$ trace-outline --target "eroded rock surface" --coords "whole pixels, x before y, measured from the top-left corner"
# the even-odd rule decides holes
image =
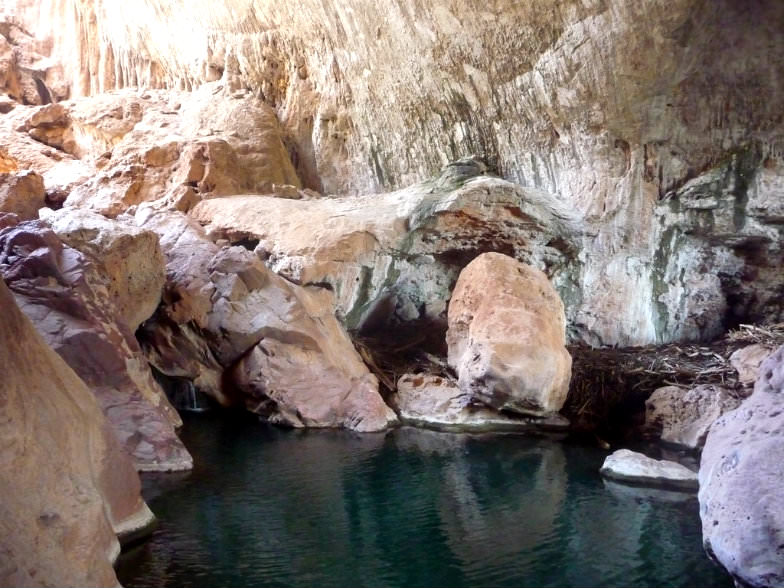
[[[121,549],[114,534],[123,535],[136,532],[152,522],[153,516],[141,498],[139,479],[129,458],[120,446],[91,392],[61,358],[49,348],[17,306],[8,288],[0,279],[0,305],[4,312],[0,324],[0,370],[4,377],[0,389],[0,462],[2,469],[0,486],[0,586],[117,586],[112,564]]]
[[[712,426],[703,451],[699,472],[700,488],[699,497],[703,531],[703,539],[706,550],[737,579],[749,586],[778,586],[784,584],[784,517],[782,481],[784,477],[784,348],[780,348],[762,364],[753,394],[736,409],[723,415]]]
[[[29,171],[14,173],[0,173],[0,213],[12,213],[17,215],[23,220],[38,218],[38,210],[45,206],[45,192],[43,179],[38,173]]]
[[[473,260],[460,274],[449,306],[447,340],[449,365],[457,372],[460,389],[474,399],[498,410],[504,409],[535,416],[547,415],[559,411],[565,402],[571,374],[571,358],[565,347],[565,320],[563,304],[546,277],[541,271],[499,253],[485,253]]]
[[[758,378],[761,365],[773,352],[770,346],[759,344],[753,344],[737,350],[730,356],[729,361],[738,373],[738,377],[739,383],[745,386],[753,385]]]
[[[404,423],[438,429],[457,431],[500,431],[555,432],[568,429],[568,421],[558,415],[543,419],[524,417],[513,418],[509,415],[504,415],[483,405],[473,402],[470,395],[462,391],[456,382],[446,377],[423,374],[406,374],[397,381],[397,389],[393,397],[393,403]]]
[[[378,382],[365,366],[346,333],[336,319],[328,297],[291,284],[268,269],[255,254],[242,247],[219,247],[207,239],[200,226],[179,212],[155,213],[148,209],[137,216],[142,226],[158,232],[167,262],[167,281],[164,303],[154,319],[144,326],[141,335],[152,363],[165,375],[193,380],[197,388],[225,404],[237,401],[274,422],[292,426],[343,427],[363,431],[380,430],[397,421],[394,413],[385,405],[378,392]],[[232,382],[240,397],[232,398],[225,381]]]
[[[699,449],[703,447],[710,428],[714,421],[723,414],[738,407],[742,400],[724,387],[711,385],[700,385],[688,390],[675,386],[668,386],[657,389],[646,402],[646,410],[645,421],[646,427],[663,441],[691,449]]]
[[[99,255],[94,259],[64,244],[43,221],[29,221],[0,230],[0,274],[14,294],[18,304],[44,338],[67,362],[93,391],[120,441],[140,470],[176,470],[192,468],[192,459],[176,435],[175,428],[182,422],[154,378],[131,329],[123,319],[122,307],[115,307],[111,295],[112,283]],[[132,226],[124,235],[132,241],[139,230]],[[117,239],[123,234],[124,228],[118,222],[114,229]],[[99,243],[86,241],[86,251]],[[138,245],[145,251],[146,240],[142,238]]]
[[[697,474],[679,463],[665,460],[657,460],[627,449],[621,449],[613,453],[606,458],[600,470],[602,475],[612,479],[626,483],[685,490],[692,490],[696,491],[698,487]]]
[[[273,270],[296,283],[327,288],[332,292],[339,317],[350,330],[379,329],[423,320],[446,325],[446,305],[460,270],[472,259],[484,251],[501,251],[553,273],[575,263],[577,226],[573,223],[573,215],[548,194],[526,189],[499,179],[483,175],[482,163],[470,159],[450,164],[437,178],[397,192],[356,197],[322,198],[307,200],[283,200],[279,198],[248,196],[203,200],[190,214],[204,225],[212,239],[226,239],[234,243],[251,244]],[[563,270],[564,288],[571,277]]]

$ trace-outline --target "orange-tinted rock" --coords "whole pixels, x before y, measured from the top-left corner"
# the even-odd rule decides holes
[[[29,171],[23,171],[14,173],[0,173],[0,213],[13,213],[17,215],[23,220],[38,218],[38,210],[46,205],[44,182],[42,176],[35,172]]]
[[[474,399],[495,408],[533,415],[544,415],[559,411],[565,402],[571,374],[571,358],[565,347],[565,320],[563,304],[546,277],[541,271],[499,253],[485,253],[473,260],[460,274],[448,310],[449,327],[447,337],[449,365],[458,373],[460,389]]]
[[[50,349],[17,307],[9,290],[0,279],[0,306],[3,310],[3,319],[0,323],[0,371],[4,377],[0,389],[0,533],[0,586],[117,586],[112,564],[120,550],[116,536],[136,532],[151,523],[153,516],[140,497],[140,482],[129,458],[118,444],[95,399],[87,387],[58,355]]]
[[[141,470],[173,470],[193,467],[191,457],[176,435],[175,428],[182,422],[156,382],[132,332],[111,300],[101,270],[83,254],[67,246],[41,221],[29,221],[0,231],[0,273],[12,291],[20,307],[47,341],[77,373],[93,391],[120,441]]]

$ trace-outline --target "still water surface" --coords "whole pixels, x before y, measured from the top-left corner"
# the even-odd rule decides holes
[[[126,587],[167,586],[657,586],[732,586],[730,579],[707,559],[702,550],[696,499],[679,493],[655,492],[605,484],[597,473],[606,453],[595,448],[513,435],[468,436],[404,428],[385,434],[360,435],[337,431],[292,431],[273,428],[245,418],[227,419],[225,414],[186,415],[182,437],[197,463],[192,474],[145,475],[145,497],[161,523],[151,540],[121,556],[117,575]]]

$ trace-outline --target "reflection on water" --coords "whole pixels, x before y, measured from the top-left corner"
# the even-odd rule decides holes
[[[709,562],[702,551],[696,500],[687,496],[605,485],[597,474],[605,453],[597,449],[511,435],[468,436],[404,428],[386,434],[364,435],[332,431],[286,431],[243,420],[230,420],[214,415],[188,415],[182,437],[196,460],[195,472],[185,476],[155,475],[145,477],[145,495],[161,523],[152,540],[121,557],[117,573],[125,586],[474,586],[731,585],[729,578]]]

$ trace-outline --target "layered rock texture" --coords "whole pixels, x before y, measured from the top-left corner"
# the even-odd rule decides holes
[[[781,507],[781,481],[784,475],[784,348],[780,348],[762,364],[753,394],[736,409],[722,416],[712,425],[703,451],[699,474],[700,488],[699,496],[705,549],[739,581],[748,586],[777,586],[784,583],[784,512]]]
[[[625,2],[621,0],[475,3],[463,0],[387,0],[369,12],[363,3],[308,0],[291,6],[264,0],[233,0],[217,6],[208,0],[122,3],[99,0],[58,0],[48,3],[16,2],[12,18],[42,41],[38,50],[61,60],[73,96],[131,86],[192,88],[213,80],[228,94],[247,89],[277,113],[284,142],[303,185],[324,192],[367,194],[406,185],[432,175],[448,161],[476,153],[504,178],[549,193],[576,212],[590,234],[580,243],[578,291],[560,291],[569,308],[572,336],[594,344],[631,344],[709,338],[737,322],[782,315],[782,292],[776,269],[781,262],[782,126],[778,107],[784,92],[782,75],[784,7],[774,0],[746,3],[723,0],[708,7],[700,0]]]
[[[116,586],[118,582],[111,566],[120,549],[116,536],[135,532],[152,521],[152,515],[140,496],[140,482],[130,460],[118,443],[91,392],[61,358],[51,350],[18,308],[8,288],[0,280],[0,306],[3,310],[3,319],[0,323],[0,369],[4,377],[0,389],[0,460],[2,464],[0,514],[0,586]]]

